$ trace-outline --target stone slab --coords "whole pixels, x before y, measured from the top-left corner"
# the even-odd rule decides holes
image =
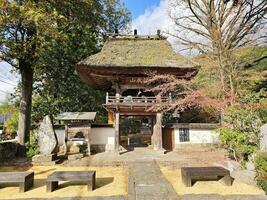
[[[84,154],[71,154],[69,155],[68,156],[68,160],[75,160],[82,159],[84,156]]]
[[[181,198],[181,200],[224,200],[224,198],[223,197],[219,195],[213,194],[209,195],[211,194],[196,195],[192,195],[190,194],[188,195],[183,195]]]
[[[203,194],[199,195],[189,194],[188,195],[184,195],[179,199],[184,200],[267,200],[267,196],[262,195],[225,195],[225,196],[214,194]]]
[[[46,155],[38,154],[40,155],[35,155],[32,159],[33,162],[50,162],[56,160],[57,160],[57,155],[55,154]]]
[[[32,165],[37,166],[53,166],[59,163],[60,162],[59,158],[58,160],[47,162],[32,162]]]
[[[235,181],[251,185],[257,185],[255,178],[256,176],[256,172],[248,170],[237,170],[239,171],[235,171],[231,172],[231,176],[235,179]]]
[[[130,200],[147,200],[145,199],[154,200],[178,200],[179,198],[171,185],[163,176],[161,172],[159,167],[155,161],[137,161],[129,164],[128,192],[129,193],[128,198]]]
[[[230,196],[225,196],[225,200],[267,200],[267,196],[265,195],[260,196],[262,195],[228,195]]]

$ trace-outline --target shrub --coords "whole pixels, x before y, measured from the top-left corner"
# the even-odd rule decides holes
[[[262,188],[265,192],[267,195],[267,152],[259,152],[255,159],[255,166],[257,173],[257,182],[260,187],[262,187]]]
[[[30,141],[25,144],[27,153],[27,155],[30,159],[31,158],[36,155],[39,154],[39,147],[36,133],[35,131],[31,131],[30,136]]]
[[[18,111],[14,113],[9,120],[8,119],[5,123],[4,122],[5,132],[10,133],[16,133],[18,129],[19,111],[18,113]]]
[[[240,162],[243,166],[248,159],[248,157],[259,149],[260,133],[260,127],[262,126],[263,122],[259,112],[261,110],[253,104],[247,104],[245,105],[241,105],[229,107],[227,111],[224,119],[225,127],[218,130],[220,134],[219,138],[222,142],[227,151],[231,157],[235,158],[235,160]]]
[[[219,138],[222,142],[227,151],[229,156],[240,162],[240,163],[243,167],[248,159],[249,155],[253,154],[258,148],[255,142],[251,141],[248,134],[243,132],[236,131],[228,128],[222,128],[220,129],[219,130],[220,134]]]

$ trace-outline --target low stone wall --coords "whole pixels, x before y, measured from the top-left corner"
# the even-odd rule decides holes
[[[26,156],[26,152],[25,147],[23,147],[19,144],[16,142],[1,142],[0,145],[0,165],[2,162],[9,161],[10,161],[16,158],[17,157],[22,157]]]
[[[110,144],[92,144],[91,147],[91,151],[96,152],[94,153],[106,152],[110,152],[114,151],[114,145]]]
[[[199,150],[203,149],[208,150],[216,148],[215,149],[222,147],[221,146],[221,144],[215,143],[178,143],[180,144],[175,144],[175,149],[178,150]]]

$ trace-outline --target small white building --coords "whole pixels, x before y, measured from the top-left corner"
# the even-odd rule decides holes
[[[187,147],[193,148],[197,148],[205,146],[210,146],[219,144],[219,133],[215,130],[220,126],[219,124],[201,123],[190,123],[186,124],[182,123],[180,124],[175,124],[171,125],[171,128],[173,132],[174,142],[174,149],[186,148]],[[163,135],[164,133],[164,128],[163,130]]]

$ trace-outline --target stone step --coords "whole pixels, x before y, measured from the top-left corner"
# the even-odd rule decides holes
[[[60,159],[52,161],[50,161],[44,162],[46,161],[42,162],[32,162],[32,165],[35,166],[53,166],[59,163],[60,161]]]
[[[80,159],[84,157],[84,154],[80,154],[82,153],[78,154],[72,154],[68,155],[68,160],[76,160]]]

